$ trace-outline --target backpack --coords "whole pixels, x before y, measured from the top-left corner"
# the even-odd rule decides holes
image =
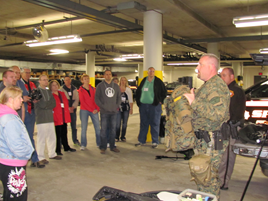
[[[120,110],[121,112],[126,111],[128,111],[130,108],[128,97],[128,95],[124,92],[122,92],[121,95],[121,101]]]
[[[185,84],[180,86],[176,87],[170,97],[168,97],[164,100],[164,104],[166,111],[165,139],[166,143],[167,150],[166,151],[170,150],[175,151],[183,151],[194,148],[197,140],[193,130],[192,123],[192,110],[189,104],[187,99],[182,95],[186,93],[190,93],[190,89]]]

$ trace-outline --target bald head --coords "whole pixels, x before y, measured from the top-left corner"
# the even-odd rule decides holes
[[[234,81],[235,80],[234,73],[233,69],[231,68],[224,68],[221,73],[221,77],[224,82],[228,85]]]
[[[16,80],[19,80],[21,75],[20,74],[20,68],[17,66],[13,66],[8,69],[12,70],[15,74]]]
[[[219,59],[216,55],[212,54],[205,54],[200,58],[199,63],[199,64],[196,69],[198,70],[198,78],[204,81],[207,81],[217,74],[219,66]]]

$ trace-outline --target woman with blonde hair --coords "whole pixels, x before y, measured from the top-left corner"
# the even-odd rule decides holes
[[[23,99],[22,98],[22,90],[15,86],[10,86],[12,87],[7,87],[1,92],[0,97],[0,160],[0,179],[4,187],[3,200],[12,200],[25,201],[27,200],[27,194],[26,171],[26,167],[27,163],[31,156],[34,150],[32,144],[25,126],[21,119],[16,111],[21,108]]]
[[[129,116],[129,114],[133,114],[133,97],[131,89],[128,86],[128,79],[127,81],[126,77],[121,77],[119,82],[119,86],[121,91],[121,103],[117,117],[116,133],[116,137],[115,141],[118,142],[120,138],[122,142],[125,142],[126,141],[125,134],[126,136],[127,123]],[[122,132],[121,129],[121,121],[122,123]],[[121,138],[120,135],[120,130],[121,132]]]

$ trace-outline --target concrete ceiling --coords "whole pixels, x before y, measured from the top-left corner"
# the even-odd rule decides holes
[[[208,42],[218,42],[222,59],[233,60],[243,59],[244,60],[251,59],[250,53],[258,53],[261,48],[268,48],[268,26],[245,28],[236,28],[232,23],[232,19],[237,16],[252,15],[268,13],[268,0],[171,0],[136,0],[140,5],[140,9],[136,8],[120,10],[118,11],[116,6],[121,3],[130,2],[129,0],[28,0],[0,0],[0,59],[5,59],[31,61],[54,62],[77,63],[83,64],[85,61],[85,51],[96,51],[96,65],[120,64],[117,62],[113,62],[112,59],[126,53],[143,53],[142,41],[143,16],[144,8],[148,10],[154,9],[163,13],[163,36],[166,43],[163,47],[163,52],[166,56],[165,60],[190,60],[189,55],[196,55],[206,51]],[[30,48],[24,45],[23,42],[34,38],[32,34],[32,28],[42,23],[43,20],[50,37],[75,34],[81,35],[83,42],[79,43],[65,44]],[[57,49],[66,49],[71,52],[65,55],[47,56],[50,49]],[[130,61],[123,64],[126,65],[134,61]]]

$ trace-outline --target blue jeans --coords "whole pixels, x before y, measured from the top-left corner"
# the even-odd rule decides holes
[[[110,150],[113,150],[115,147],[115,143],[116,125],[116,117],[117,113],[113,113],[115,114],[101,114],[101,124],[100,141],[100,147],[98,148],[106,150],[107,148],[107,129],[108,127],[110,131],[109,135],[110,137],[109,142],[110,146]]]
[[[77,113],[76,115],[77,108],[76,110],[75,108],[73,113],[70,113],[71,118],[71,122],[70,125],[71,123],[72,135],[72,139],[74,144],[78,142],[77,135],[76,120],[77,122]]]
[[[99,118],[98,113],[94,114],[93,113],[86,110],[80,110],[81,128],[81,146],[87,147],[87,132],[88,120],[88,116],[90,116],[93,124],[94,125],[96,140],[97,147],[98,146],[100,145],[100,129]]]
[[[38,162],[39,160],[35,147],[35,143],[33,137],[35,121],[35,112],[33,108],[30,115],[26,110],[25,113],[25,118],[24,123],[28,132],[32,145],[34,149],[34,151],[32,155],[31,159],[33,163]]]
[[[119,137],[121,140],[125,139],[126,132],[128,119],[129,117],[129,111],[125,111],[121,112],[119,111],[117,115],[116,133],[116,139],[119,140]],[[121,137],[120,137],[121,123],[122,121],[122,126]]]
[[[158,138],[159,137],[160,123],[161,115],[162,111],[161,104],[159,104],[156,106],[155,106],[151,104],[143,104],[141,103],[140,107],[139,105],[140,119],[140,132],[138,137],[138,141],[141,143],[146,143],[146,139],[148,131],[149,126],[150,124],[151,129],[152,143],[159,143]]]

